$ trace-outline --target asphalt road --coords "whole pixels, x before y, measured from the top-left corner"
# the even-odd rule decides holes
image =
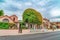
[[[1,35],[0,40],[60,40],[60,32],[51,32],[49,33],[43,33],[33,34],[27,35],[23,35],[11,36],[2,36]]]

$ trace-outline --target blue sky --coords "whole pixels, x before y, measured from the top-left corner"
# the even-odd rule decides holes
[[[21,21],[22,17],[23,11],[28,8],[32,8],[40,12],[43,16],[44,17],[50,19],[52,17],[60,16],[60,0],[0,0],[0,9],[3,9],[6,16],[7,15],[11,15],[16,14],[19,18]]]

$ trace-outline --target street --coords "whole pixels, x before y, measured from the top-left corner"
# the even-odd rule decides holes
[[[59,31],[57,32],[53,32],[43,33],[33,34],[27,35],[23,35],[11,36],[2,36],[1,35],[0,40],[60,40],[60,32]]]

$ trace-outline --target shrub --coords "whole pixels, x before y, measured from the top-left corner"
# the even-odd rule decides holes
[[[9,29],[9,28],[11,25],[11,23],[0,22],[0,29]]]
[[[29,29],[27,27],[23,26],[20,28],[25,29]]]

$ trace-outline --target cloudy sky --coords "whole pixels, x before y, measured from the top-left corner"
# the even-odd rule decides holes
[[[60,16],[60,0],[0,0],[0,9],[3,9],[6,16],[7,15],[11,15],[16,14],[19,18],[21,21],[22,17],[23,11],[28,8],[32,8],[40,12],[43,16],[44,17],[49,19],[49,18],[53,17]]]

